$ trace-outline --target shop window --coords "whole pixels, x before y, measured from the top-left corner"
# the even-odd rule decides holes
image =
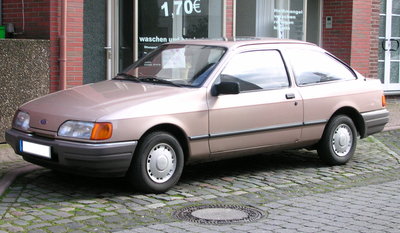
[[[320,17],[319,8],[320,0],[236,0],[236,36],[246,36],[269,37],[293,39],[310,41],[316,43],[319,41],[319,22]]]
[[[138,56],[139,58],[153,50],[162,43],[171,42],[178,40],[193,38],[217,38],[222,36],[222,17],[223,13],[222,0],[139,0],[138,39]]]

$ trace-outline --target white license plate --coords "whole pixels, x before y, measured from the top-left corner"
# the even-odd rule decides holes
[[[20,140],[20,151],[22,152],[40,156],[48,158],[51,158],[51,147],[49,146],[39,144],[25,141]]]

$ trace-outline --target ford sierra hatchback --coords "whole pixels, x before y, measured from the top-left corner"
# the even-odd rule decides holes
[[[253,38],[249,39],[205,40],[192,40],[164,44],[119,74],[113,79],[60,91],[37,99],[20,106],[15,115],[12,128],[6,132],[6,140],[25,160],[38,165],[59,171],[90,176],[126,176],[132,185],[144,192],[158,193],[167,191],[178,182],[185,164],[237,157],[278,150],[301,148],[316,149],[320,158],[329,165],[342,165],[349,161],[355,152],[358,139],[382,131],[389,118],[389,113],[385,108],[385,99],[380,81],[376,79],[367,79],[331,54],[317,46],[306,42],[291,40]]]

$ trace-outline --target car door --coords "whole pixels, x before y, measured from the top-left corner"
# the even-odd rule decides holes
[[[287,70],[282,58],[281,53],[277,50],[260,50],[256,51],[242,52],[233,56],[216,79],[215,85],[221,82],[235,82],[239,83],[240,89],[240,94],[230,94],[214,96],[210,95],[208,99],[209,109],[209,124],[210,141],[209,141],[211,153],[217,153],[233,151],[238,151],[251,148],[255,149],[269,146],[273,146],[297,142],[300,138],[303,121],[303,106],[301,96],[291,85]]]

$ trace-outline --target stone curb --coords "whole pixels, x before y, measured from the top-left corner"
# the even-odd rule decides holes
[[[3,176],[1,177],[0,184],[0,195],[1,197],[6,190],[12,183],[17,177],[21,176],[39,169],[42,169],[42,167],[36,165],[30,164],[32,165],[27,165],[27,166],[15,169],[8,172]]]

